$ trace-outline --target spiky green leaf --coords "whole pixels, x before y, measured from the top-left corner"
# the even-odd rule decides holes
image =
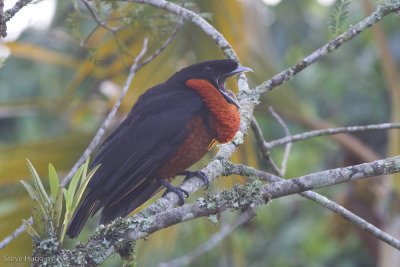
[[[72,201],[72,199],[75,194],[76,188],[81,177],[84,167],[84,165],[82,165],[77,171],[74,175],[68,187],[68,192],[71,198]]]
[[[86,190],[87,185],[91,178],[100,166],[101,165],[97,165],[96,167],[92,169],[90,173],[86,176],[82,176],[82,180],[79,187],[77,192],[74,197],[73,202],[72,208],[72,212],[74,212],[78,205],[83,195],[85,188]]]
[[[48,167],[49,171],[49,179],[51,194],[54,201],[56,198],[59,187],[60,186],[59,183],[58,177],[55,169],[53,165],[50,163]]]
[[[26,182],[22,180],[20,180],[20,182],[25,188],[29,194],[32,199],[32,200],[36,200],[40,199],[40,195],[39,194],[31,185]]]
[[[36,170],[32,164],[29,160],[30,159],[25,159],[27,160],[27,164],[29,168],[31,175],[33,179],[36,191],[39,193],[40,197],[46,211],[48,206],[50,208],[52,204],[46,192],[39,176]]]
[[[72,198],[70,194],[69,195],[69,191],[64,188],[62,189],[63,191],[66,204],[66,210],[68,213],[71,209],[72,202]]]

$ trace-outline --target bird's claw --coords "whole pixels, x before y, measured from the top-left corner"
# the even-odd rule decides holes
[[[162,197],[164,197],[167,193],[172,192],[173,192],[177,194],[179,199],[179,203],[178,203],[181,207],[184,203],[185,199],[184,194],[188,199],[189,195],[187,191],[180,188],[181,187],[176,187],[172,185],[163,179],[159,179],[160,183],[168,189],[163,193]]]
[[[201,171],[184,171],[177,174],[178,175],[182,175],[186,176],[184,179],[184,181],[193,177],[196,177],[200,178],[203,182],[203,186],[205,186],[207,187],[203,190],[207,190],[209,187],[210,182],[208,176],[204,173]]]

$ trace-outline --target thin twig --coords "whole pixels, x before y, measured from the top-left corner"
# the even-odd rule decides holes
[[[283,177],[283,175],[272,158],[270,154],[270,149],[268,145],[264,139],[262,131],[257,121],[254,117],[252,117],[251,126],[252,129],[255,136],[255,139],[257,143],[258,148],[260,149],[261,155],[261,156],[269,166],[273,172],[277,175],[281,177]]]
[[[330,200],[324,196],[312,191],[301,192],[300,195],[309,199],[334,212],[342,217],[346,220],[354,224],[354,225],[371,234],[382,241],[395,248],[400,250],[400,241],[394,237],[376,227],[370,223],[358,216],[353,213],[342,206]]]
[[[331,128],[320,130],[316,130],[299,134],[286,137],[269,142],[265,142],[265,145],[270,149],[277,146],[298,141],[307,139],[320,136],[340,134],[341,133],[346,133],[359,132],[377,130],[384,130],[389,129],[400,128],[400,123],[383,123],[381,124],[376,124],[361,126],[355,126],[345,127]]]
[[[212,236],[205,242],[189,253],[181,257],[174,259],[170,261],[158,264],[158,267],[176,267],[185,266],[189,264],[194,260],[212,249],[220,243],[224,239],[229,235],[239,226],[245,223],[254,217],[254,209],[249,209],[243,213],[238,216],[233,224],[229,225],[230,224],[223,224],[220,230]]]
[[[280,177],[284,177],[284,175],[286,171],[288,158],[290,154],[291,146],[292,148],[292,143],[290,142],[286,144],[286,145],[284,153],[282,160],[280,172]],[[291,134],[287,126],[280,116],[277,114],[272,107],[269,107],[269,110],[273,116],[283,128],[285,132],[287,138],[291,136]]]
[[[25,231],[25,225],[23,224],[15,230],[12,234],[3,239],[0,243],[0,250],[7,246],[7,245],[21,234]],[[33,221],[32,217],[27,220],[27,222],[32,225]]]
[[[161,47],[154,53],[145,60],[143,61],[139,64],[139,68],[141,68],[152,60],[160,53],[166,48],[176,35],[182,26],[183,24],[183,17],[181,16],[175,28],[169,37]]]
[[[109,26],[108,24],[104,22],[98,17],[96,13],[92,8],[90,4],[89,4],[87,0],[81,0],[81,1],[86,7],[90,13],[91,15],[100,26],[112,32],[114,32],[118,30],[118,28],[114,28]]]

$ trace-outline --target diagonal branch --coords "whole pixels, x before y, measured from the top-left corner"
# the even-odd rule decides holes
[[[265,93],[282,84],[282,83],[291,79],[298,73],[325,56],[334,51],[353,38],[362,32],[380,21],[389,14],[400,11],[400,1],[392,0],[394,1],[387,1],[378,6],[377,10],[375,11],[363,20],[352,27],[342,34],[339,35],[328,43],[315,51],[311,54],[288,69],[283,71],[269,80],[264,82],[255,88],[255,91],[260,94]]]

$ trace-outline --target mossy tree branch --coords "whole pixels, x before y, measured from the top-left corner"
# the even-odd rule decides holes
[[[217,215],[225,211],[245,210],[256,207],[274,199],[336,184],[369,177],[396,173],[400,172],[400,156],[390,158],[343,168],[339,168],[315,173],[288,180],[280,181],[278,177],[247,166],[228,163],[224,164],[225,173],[223,175],[239,174],[251,178],[249,182],[244,185],[237,184],[231,190],[224,190],[220,193],[210,193],[194,202],[169,210],[145,217],[134,216],[130,218],[118,219],[106,227],[101,225],[89,239],[87,244],[77,244],[74,250],[62,250],[55,254],[53,249],[59,242],[50,238],[37,243],[37,249],[34,255],[38,257],[50,257],[52,261],[75,265],[100,264],[110,255],[121,249],[126,245],[143,238],[161,229],[197,218],[206,216]],[[400,241],[374,227],[365,221],[361,221],[361,227],[396,248],[400,250]],[[310,194],[306,197],[322,202],[329,203],[328,199]],[[260,180],[278,181],[263,185]],[[352,217],[350,212],[347,217]],[[52,257],[49,255],[57,255]]]

